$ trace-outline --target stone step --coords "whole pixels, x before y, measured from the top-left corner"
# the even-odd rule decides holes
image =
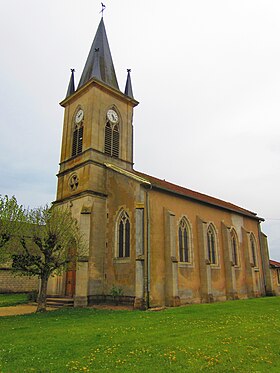
[[[59,297],[52,296],[48,296],[46,302],[48,307],[58,307],[56,308],[65,307],[73,307],[74,305],[74,300],[73,298],[65,297],[57,296]]]

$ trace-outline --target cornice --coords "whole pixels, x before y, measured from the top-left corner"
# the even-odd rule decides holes
[[[90,80],[71,95],[60,102],[61,107],[65,107],[84,93],[84,91],[92,87],[97,87],[125,102],[129,103],[134,107],[138,105],[140,103],[136,100],[126,95],[120,91],[95,78],[93,78]]]

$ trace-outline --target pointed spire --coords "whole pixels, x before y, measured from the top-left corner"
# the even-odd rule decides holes
[[[102,80],[100,68],[99,57],[99,48],[95,48],[95,57],[93,61],[92,74],[94,77],[100,80]]]
[[[74,75],[75,69],[71,69],[71,75],[67,91],[66,96],[66,98],[73,94],[75,92],[75,88]]]
[[[131,80],[131,76],[130,75],[131,69],[127,69],[127,78],[125,88],[125,92],[124,90],[125,95],[130,96],[128,97],[134,98],[133,95]]]
[[[116,76],[111,54],[107,37],[104,23],[103,18],[101,18],[97,31],[90,50],[83,72],[79,83],[78,88],[79,88],[85,84],[91,79],[95,77],[105,83],[114,88],[119,90],[119,88]]]

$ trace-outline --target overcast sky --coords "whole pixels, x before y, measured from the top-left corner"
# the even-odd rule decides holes
[[[134,160],[136,169],[189,188],[228,201],[255,212],[266,220],[262,230],[268,235],[271,258],[280,260],[280,48],[280,0],[201,0],[151,1],[107,0],[104,20],[120,88],[124,88],[127,68],[131,68],[134,97],[141,102],[134,113]],[[76,84],[78,82],[100,19],[101,2],[93,0],[24,0],[0,0],[0,42],[1,48],[0,73],[1,121],[0,154],[0,194],[15,195],[20,203],[33,207],[49,203],[56,198],[56,175],[59,163],[63,110],[58,104],[65,96],[70,75],[70,68],[76,68]]]

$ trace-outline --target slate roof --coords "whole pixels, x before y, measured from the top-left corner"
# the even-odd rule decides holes
[[[131,70],[129,69],[127,69],[127,78],[125,88],[125,92],[124,90],[125,95],[130,96],[128,97],[134,98],[133,95],[131,79],[130,74]]]
[[[76,71],[73,69],[71,69],[71,75],[67,91],[66,96],[66,98],[73,94],[75,91],[74,73]]]
[[[142,173],[143,172],[133,171],[138,175],[144,178],[150,182],[153,188],[178,195],[188,199],[198,201],[202,203],[206,204],[234,212],[259,220],[265,220],[257,216],[257,214],[228,202],[206,195],[183,187],[155,177]]]
[[[79,88],[85,84],[94,77],[101,81],[118,90],[119,88],[116,76],[112,58],[107,37],[104,22],[102,17],[90,50],[86,63],[84,67],[78,87]]]

